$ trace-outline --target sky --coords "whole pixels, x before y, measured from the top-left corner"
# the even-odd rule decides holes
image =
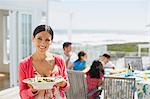
[[[146,29],[146,25],[150,23],[150,13],[149,9],[150,4],[148,0],[55,0],[57,1],[53,0],[54,1],[49,0],[48,14],[49,20],[48,18],[49,23],[53,28],[58,29],[66,29],[70,28],[75,29],[88,29],[107,30],[135,30],[142,31]]]

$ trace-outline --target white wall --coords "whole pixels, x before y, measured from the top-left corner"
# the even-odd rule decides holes
[[[17,11],[17,13],[31,13],[32,15],[32,21],[33,19],[32,26],[32,30],[38,25],[41,23],[39,22],[41,18],[43,12],[47,13],[46,12],[47,8],[47,0],[0,0],[0,72],[9,72],[9,64],[3,64],[4,55],[3,57],[4,52],[3,43],[4,45],[3,37],[4,33],[3,32],[3,28],[2,30],[3,26],[2,27],[3,18],[2,20],[3,14],[6,14],[6,11],[5,13],[3,12],[7,10],[7,12],[8,16],[10,12],[13,11]],[[13,25],[14,24],[10,24],[10,25],[10,27],[14,27],[12,26],[11,25]],[[18,31],[18,27],[16,28],[17,30],[15,31]],[[10,31],[11,33],[10,34],[13,32],[11,31]],[[14,55],[13,57],[15,57]]]
[[[29,10],[33,9],[32,10],[36,8],[37,9],[46,9],[46,5],[45,7],[47,0],[0,0],[0,9],[31,9]]]

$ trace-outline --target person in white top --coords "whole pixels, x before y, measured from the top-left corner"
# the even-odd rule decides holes
[[[72,53],[72,43],[70,42],[64,42],[63,45],[63,51],[64,51],[63,55],[64,61],[65,59],[67,69],[73,69],[73,62],[77,60],[78,57],[77,56],[73,51]]]
[[[115,69],[115,65],[110,61],[110,55],[106,54],[102,54],[104,55],[100,56],[99,61],[103,64],[104,68],[110,68]]]

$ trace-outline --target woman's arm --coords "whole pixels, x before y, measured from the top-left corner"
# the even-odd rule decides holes
[[[67,91],[69,88],[69,84],[67,72],[64,60],[61,58],[56,57],[56,62],[57,64],[60,68],[60,75],[66,80],[61,83],[61,85],[59,82],[60,90]]]
[[[34,97],[36,94],[37,93],[32,92],[32,89],[27,85],[28,84],[21,82],[28,77],[26,77],[26,72],[28,72],[28,71],[25,67],[25,63],[20,63],[19,66],[19,88],[21,99],[26,99]]]
[[[68,90],[70,85],[69,84],[68,75],[67,74],[67,70],[63,59],[61,60],[62,68],[62,77],[66,80],[66,84],[63,85],[65,86],[61,86],[60,89],[66,91]]]
[[[82,70],[82,72],[86,73],[90,70],[90,66],[85,66],[85,69]]]

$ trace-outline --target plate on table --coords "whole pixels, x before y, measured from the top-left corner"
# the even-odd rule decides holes
[[[117,74],[125,73],[127,70],[125,69],[113,69],[110,71],[109,72],[110,75]]]
[[[60,82],[64,80],[63,77],[37,77],[33,78],[28,78],[23,80],[24,83],[31,84],[32,85],[34,89],[52,89],[55,84]]]

